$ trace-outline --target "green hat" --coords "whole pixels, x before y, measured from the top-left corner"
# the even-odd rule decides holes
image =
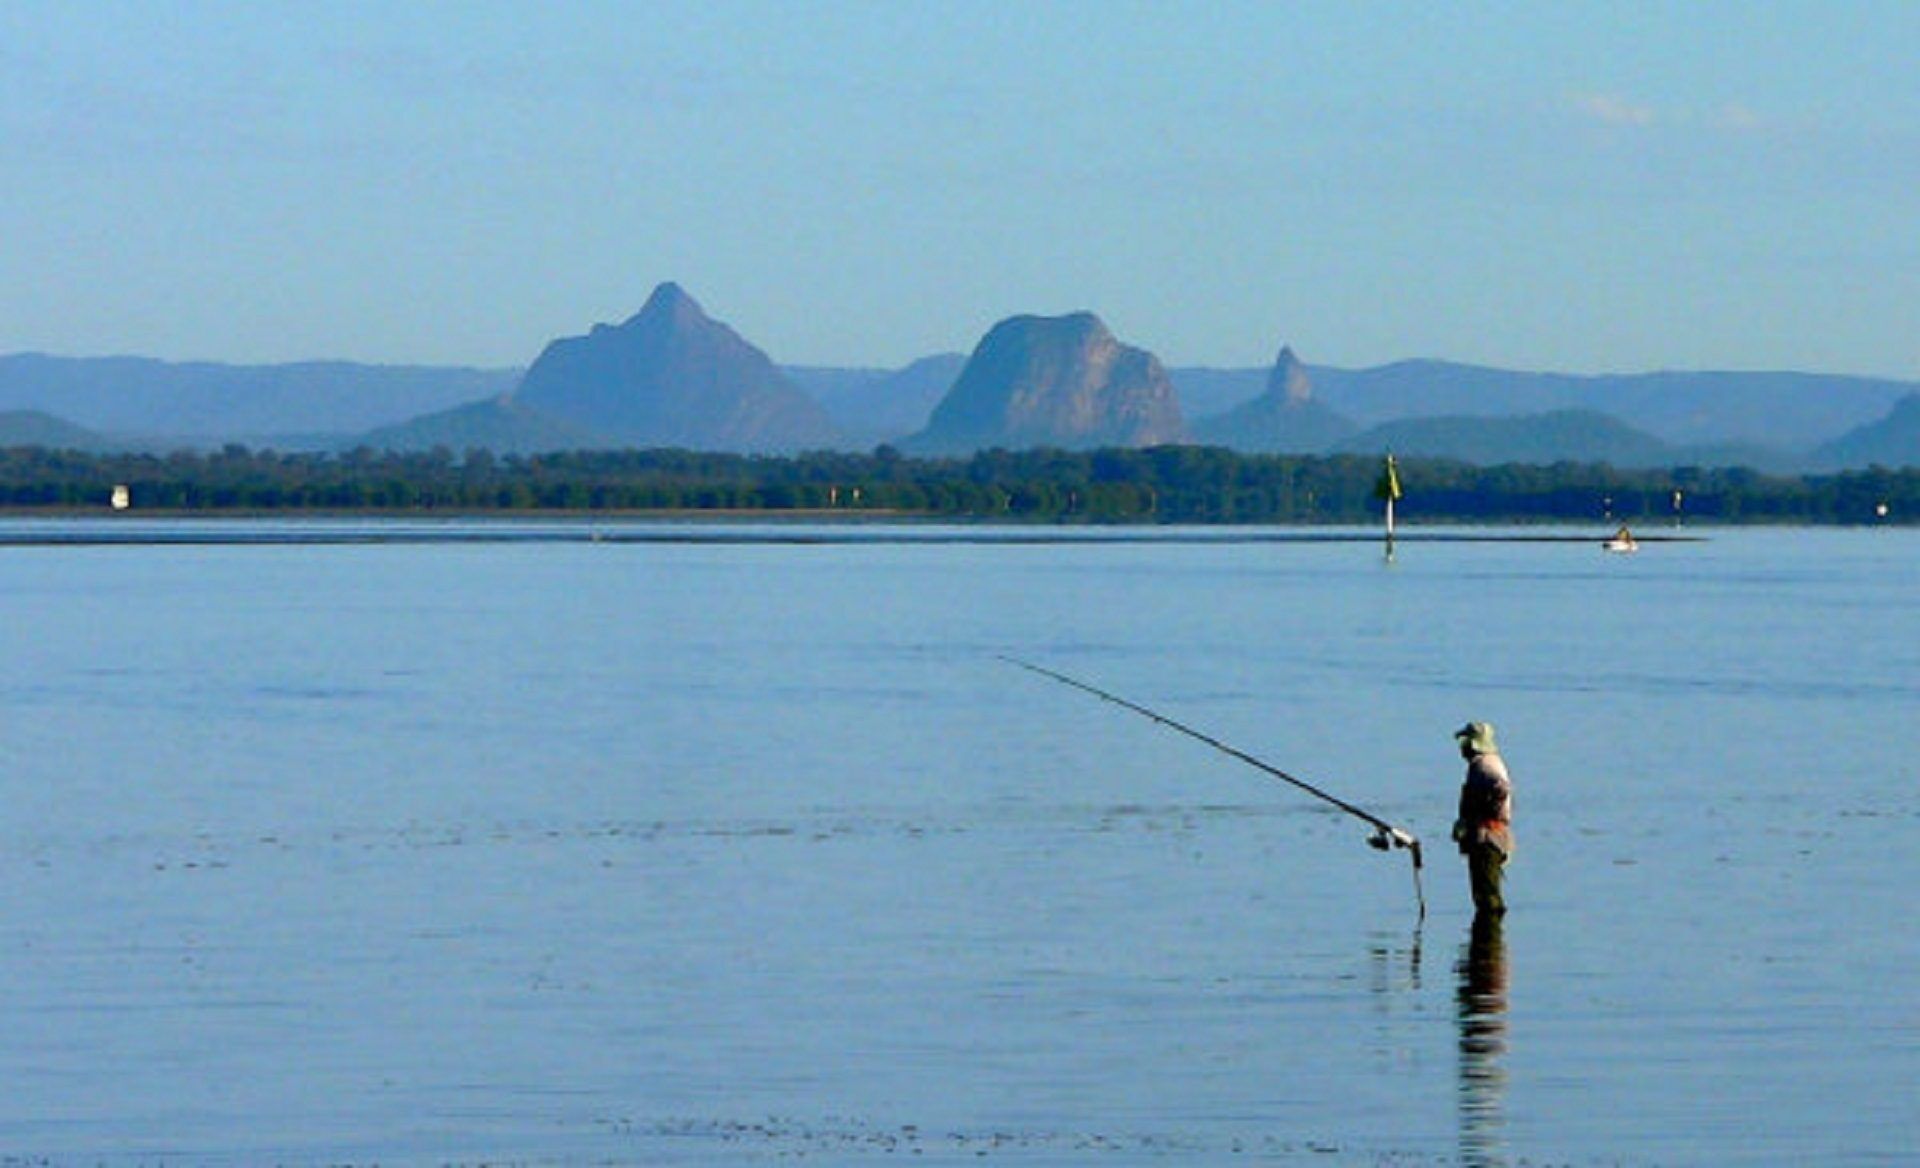
[[[1494,728],[1490,723],[1480,722],[1470,722],[1455,732],[1454,736],[1465,748],[1476,754],[1491,754],[1499,752],[1495,741]]]

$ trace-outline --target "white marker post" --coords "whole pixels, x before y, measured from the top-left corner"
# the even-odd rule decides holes
[[[1376,485],[1375,495],[1384,502],[1386,553],[1389,558],[1393,556],[1395,531],[1395,503],[1402,495],[1394,456],[1388,452],[1381,476]]]

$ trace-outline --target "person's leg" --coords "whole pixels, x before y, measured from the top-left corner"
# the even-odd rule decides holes
[[[1472,895],[1477,913],[1504,914],[1505,908],[1501,887],[1504,863],[1504,856],[1499,849],[1487,844],[1481,844],[1473,848],[1468,859]]]

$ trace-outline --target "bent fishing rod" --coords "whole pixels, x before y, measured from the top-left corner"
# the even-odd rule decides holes
[[[1376,830],[1367,843],[1376,849],[1407,848],[1410,852],[1420,918],[1424,920],[1426,909],[1420,874],[1423,866],[1420,840],[1410,832],[1241,750],[1176,720],[1102,689],[1053,670],[1000,653],[998,659],[1028,671],[1090,694],[1194,739],[1322,800],[1372,826]]]

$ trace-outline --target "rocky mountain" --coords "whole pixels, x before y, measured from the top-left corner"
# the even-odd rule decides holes
[[[1187,432],[1174,388],[1160,362],[1149,352],[1120,343],[1094,313],[1082,312],[1057,317],[1015,316],[993,326],[973,351],[951,389],[935,409],[926,428],[902,442],[903,448],[920,453],[966,453],[993,446],[1014,449],[1050,446],[1076,450],[1106,446],[1137,447],[1184,441]]]
[[[1817,448],[1810,461],[1823,468],[1858,467],[1876,465],[1892,468],[1920,467],[1920,392],[1901,398],[1885,418],[1857,428]]]
[[[710,318],[677,284],[663,283],[656,288],[642,310],[620,326],[596,325],[587,336],[558,339],[547,346],[508,399],[518,407],[601,439],[595,445],[686,448],[713,451],[781,453],[839,445],[841,438],[823,408],[787,379],[764,353],[723,324]]]
[[[1194,423],[1196,440],[1244,452],[1309,454],[1324,451],[1359,430],[1356,424],[1314,398],[1311,374],[1290,347],[1283,347],[1270,371],[1264,394],[1226,412]]]

